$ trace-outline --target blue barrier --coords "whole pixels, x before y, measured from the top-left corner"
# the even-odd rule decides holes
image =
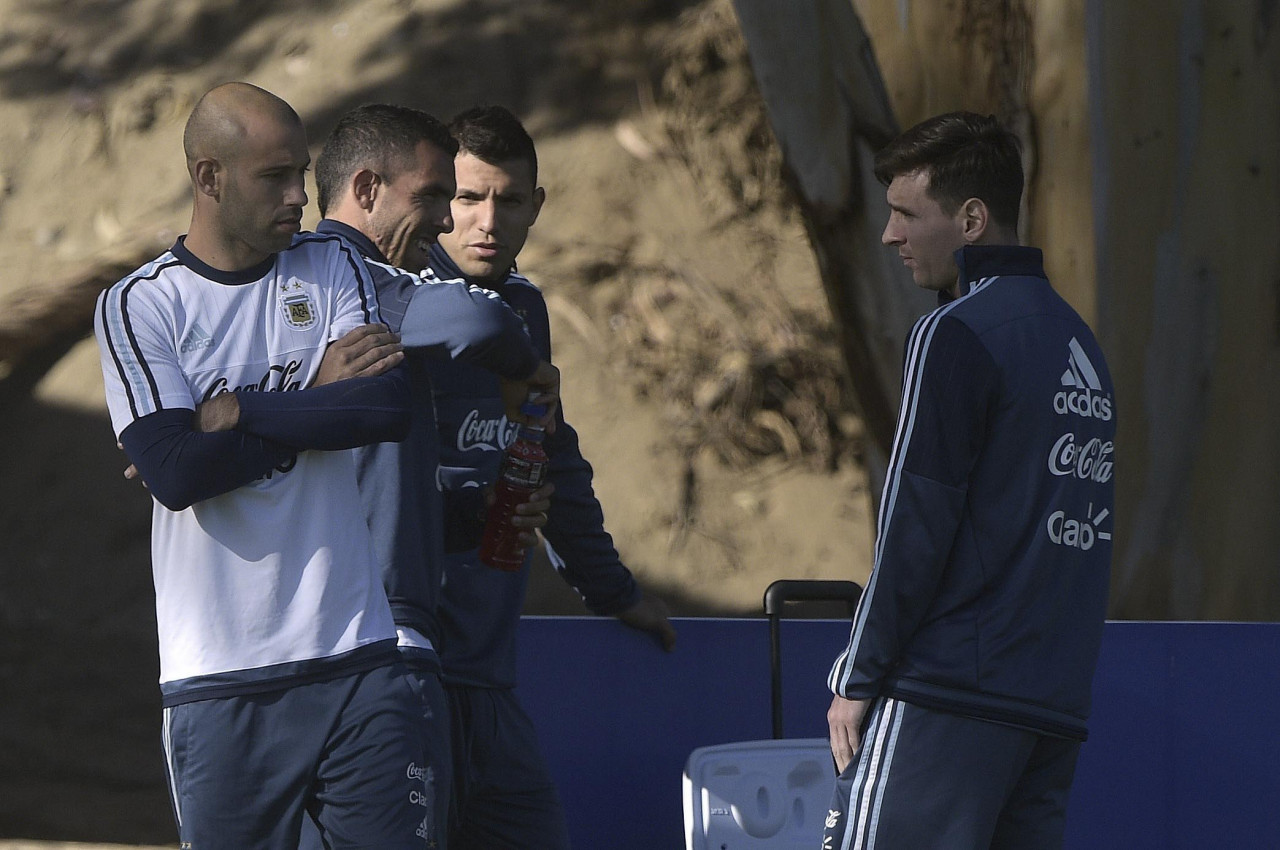
[[[1108,624],[1095,683],[1091,737],[1083,749],[1068,815],[1068,850],[1193,850],[1280,847],[1280,624],[1115,622]],[[770,737],[768,628],[765,619],[680,619],[678,651],[667,655],[647,638],[611,620],[588,618],[525,618],[520,631],[520,697],[538,729],[542,747],[563,799],[578,850],[677,850],[683,846],[681,774],[694,747]],[[784,727],[787,737],[825,736],[826,669],[847,640],[848,625],[838,621],[787,620],[782,623]]]

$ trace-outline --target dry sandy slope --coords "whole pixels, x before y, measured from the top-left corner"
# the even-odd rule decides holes
[[[701,24],[676,17],[690,3],[619,1],[603,11],[575,2],[242,2],[238,0],[140,0],[94,3],[0,0],[0,300],[23,288],[45,286],[134,231],[185,227],[186,192],[180,155],[180,126],[195,96],[222,79],[246,78],[281,94],[298,108],[317,143],[339,113],[370,99],[407,102],[444,116],[481,99],[505,103],[523,115],[539,143],[549,199],[521,265],[548,293],[568,416],[581,433],[610,527],[629,566],[684,614],[751,612],[768,582],[779,576],[865,577],[869,550],[866,492],[850,451],[857,425],[841,418],[839,445],[793,460],[744,451],[715,391],[788,387],[788,376],[817,368],[804,352],[828,348],[817,275],[799,223],[782,202],[761,202],[734,120],[723,121],[724,143],[689,143],[690,104],[675,105],[663,83],[668,48]],[[0,535],[0,836],[162,842],[172,837],[159,768],[153,602],[147,560],[148,499],[119,477],[92,341],[65,340],[0,379]],[[750,88],[720,36],[690,67],[724,75],[723,91]],[[536,576],[531,611],[581,612],[575,600],[544,573]],[[798,433],[775,417],[745,423],[757,449],[770,427],[790,446]]]

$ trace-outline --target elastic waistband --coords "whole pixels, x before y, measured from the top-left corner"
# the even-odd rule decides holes
[[[1085,719],[1066,712],[1016,698],[949,687],[912,679],[900,678],[887,682],[885,693],[903,701],[942,711],[1022,728],[1038,733],[1071,740],[1085,741],[1088,733]]]
[[[334,656],[289,662],[262,667],[216,673],[161,683],[162,705],[167,707],[201,700],[268,692],[305,684],[333,679],[401,661],[394,638],[374,642]]]

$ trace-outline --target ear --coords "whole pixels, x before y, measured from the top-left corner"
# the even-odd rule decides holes
[[[211,198],[215,201],[220,201],[222,185],[222,167],[218,160],[206,157],[197,160],[192,167],[192,178],[196,191]]]
[[[371,211],[377,199],[382,183],[382,179],[380,175],[369,169],[360,169],[352,177],[350,183],[351,192],[360,208],[366,212]]]
[[[989,211],[985,202],[977,198],[968,198],[960,207],[958,214],[963,238],[966,244],[975,244],[981,241],[987,230],[990,223]]]
[[[534,189],[532,200],[532,215],[529,224],[530,228],[535,223],[539,215],[541,209],[546,199],[546,193],[543,187],[539,186]]]

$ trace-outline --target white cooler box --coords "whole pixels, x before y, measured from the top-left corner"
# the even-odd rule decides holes
[[[691,753],[684,772],[683,791],[686,850],[794,850],[816,850],[820,845],[835,783],[834,765],[826,738],[784,739],[782,733],[780,619],[787,601],[842,601],[852,618],[863,588],[851,581],[780,580],[773,582],[765,592],[764,607],[770,626],[772,720],[774,739],[700,747]]]
[[[818,850],[835,781],[834,767],[826,738],[750,741],[698,748],[691,753],[684,772],[684,818],[687,850],[749,850],[754,847],[775,850]]]

